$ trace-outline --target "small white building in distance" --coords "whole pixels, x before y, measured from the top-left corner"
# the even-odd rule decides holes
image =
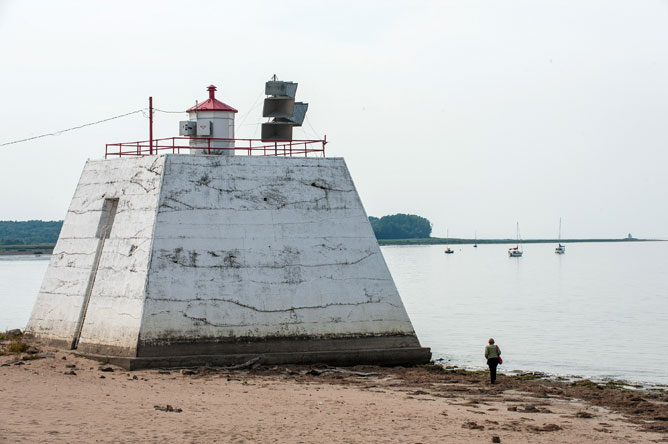
[[[324,141],[272,140],[233,142],[234,109],[225,105],[225,109],[197,110],[194,125],[203,125],[206,136],[182,122],[182,131],[192,134],[183,138],[162,139],[145,143],[118,144],[107,146],[108,159],[87,161],[77,187],[25,333],[47,343],[107,360],[130,369],[150,367],[239,364],[258,357],[260,363],[409,364],[429,362],[430,350],[420,345],[377,242],[343,158],[324,158]],[[215,100],[210,86],[210,100]]]

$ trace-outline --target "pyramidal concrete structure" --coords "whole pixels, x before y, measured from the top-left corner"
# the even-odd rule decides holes
[[[105,359],[128,368],[198,365],[234,365],[259,356],[262,363],[399,364],[424,363],[430,359],[429,349],[421,347],[382,255],[343,158],[180,155],[169,155],[87,161],[55,248],[27,328],[27,334],[44,342]]]

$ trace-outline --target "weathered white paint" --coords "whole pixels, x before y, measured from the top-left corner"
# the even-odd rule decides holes
[[[208,137],[217,138],[234,139],[234,122],[235,114],[230,111],[207,110],[195,112],[188,112],[190,121],[211,121],[211,136],[196,136],[199,137]],[[200,140],[190,140],[190,146],[199,148],[197,149],[191,149],[191,154],[207,154],[208,150],[203,149],[203,147],[208,147],[207,142]],[[233,140],[228,141],[214,141],[210,142],[211,147],[218,148],[233,148],[235,145]],[[234,155],[234,150],[213,150],[210,154],[230,155]]]
[[[46,339],[71,341],[98,240],[94,238],[104,198],[120,198],[110,237],[104,245],[83,328],[79,347],[84,351],[140,357],[142,348],[202,342],[217,343],[251,340],[309,338],[326,339],[413,335],[414,331],[379,248],[343,158],[309,158],[201,156],[168,155],[164,156],[87,162],[68,214],[28,326],[28,332]]]
[[[43,339],[70,344],[74,338],[76,325],[80,312],[99,240],[96,235],[104,200],[108,198],[119,198],[119,205],[109,239],[105,241],[83,328],[79,348],[116,347],[118,354],[135,356],[149,260],[149,256],[159,190],[165,157],[144,157],[140,158],[87,161],[66,217],[27,327],[27,332]]]
[[[415,334],[383,258],[343,159],[329,158],[231,157],[227,158],[168,156],[165,168],[165,178],[161,193],[140,340],[145,341],[188,338],[254,337],[329,336],[367,334]]]

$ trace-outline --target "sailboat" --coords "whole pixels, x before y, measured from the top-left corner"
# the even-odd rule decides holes
[[[519,223],[517,223],[517,243],[516,247],[510,248],[509,247],[508,253],[509,257],[522,257],[523,253],[520,242]]]
[[[473,247],[476,248],[478,247],[477,242],[477,230],[475,233],[475,242]]]
[[[558,247],[555,248],[555,253],[558,254],[564,254],[565,252],[565,246],[561,244],[561,219],[560,217],[559,228]]]
[[[446,248],[444,252],[446,254],[452,254],[454,253],[454,249],[453,251],[446,243]],[[450,240],[449,239],[449,230],[446,230],[446,239]]]

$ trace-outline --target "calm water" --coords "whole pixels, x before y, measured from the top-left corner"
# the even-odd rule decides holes
[[[639,243],[603,243],[567,244],[565,255],[556,255],[552,244],[532,244],[524,246],[524,258],[508,258],[506,245],[455,246],[455,254],[445,255],[441,246],[383,247],[383,252],[422,344],[431,347],[435,355],[455,364],[471,367],[484,365],[483,350],[489,337],[495,338],[503,353],[505,369],[535,370],[558,374],[618,378],[641,382],[668,383],[668,242]]]
[[[505,370],[534,370],[557,374],[626,379],[632,381],[668,384],[668,341],[668,242],[633,243],[568,244],[565,256],[555,255],[553,244],[532,244],[524,246],[524,258],[507,258],[507,245],[455,246],[455,254],[445,255],[441,246],[382,247],[383,252],[422,344],[431,347],[434,355],[459,366],[476,367],[484,365],[482,352],[488,338],[493,336],[503,351]],[[50,258],[0,257],[0,329],[25,327]]]

